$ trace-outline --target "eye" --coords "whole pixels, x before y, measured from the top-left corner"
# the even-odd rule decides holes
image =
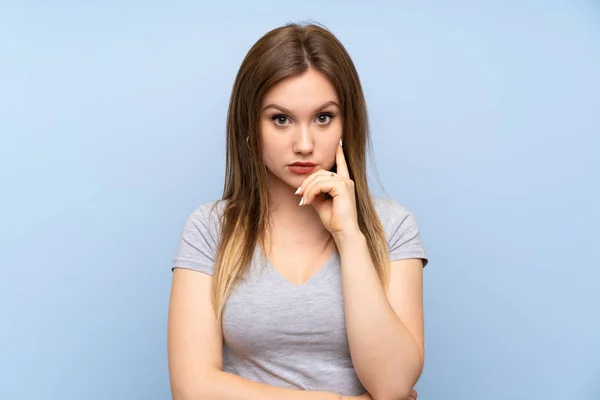
[[[289,119],[286,115],[282,114],[276,114],[278,115],[273,115],[271,118],[271,120],[273,120],[276,126],[280,127],[284,127],[286,125],[286,121],[289,121]]]
[[[318,124],[322,125],[326,125],[330,123],[335,116],[334,114],[328,113],[322,113],[318,115],[316,119]]]

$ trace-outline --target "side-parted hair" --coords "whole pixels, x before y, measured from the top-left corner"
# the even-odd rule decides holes
[[[226,173],[222,200],[226,201],[220,221],[221,231],[213,278],[213,305],[220,322],[224,305],[239,277],[243,276],[253,256],[257,243],[264,247],[269,219],[269,197],[266,171],[262,158],[260,135],[260,109],[264,95],[272,87],[283,79],[304,73],[310,68],[317,70],[326,76],[336,90],[340,102],[343,131],[342,140],[350,177],[354,181],[359,226],[366,239],[374,265],[383,286],[387,286],[389,274],[389,262],[384,231],[375,209],[368,185],[367,172],[367,150],[370,145],[367,110],[363,92],[357,71],[347,51],[332,33],[319,25],[311,24],[304,25],[293,23],[268,32],[256,42],[246,55],[237,74],[231,94],[227,118]]]

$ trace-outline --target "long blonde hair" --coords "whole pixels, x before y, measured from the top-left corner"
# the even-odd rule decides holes
[[[330,31],[315,24],[302,25],[294,23],[270,31],[257,41],[247,54],[240,67],[233,86],[227,117],[226,175],[222,200],[227,200],[220,221],[221,231],[213,278],[213,302],[218,319],[221,320],[224,305],[239,277],[243,276],[253,256],[257,243],[264,247],[269,219],[269,201],[266,170],[261,156],[260,127],[260,105],[265,94],[276,83],[288,77],[301,74],[311,68],[318,70],[328,78],[337,92],[342,112],[344,153],[347,161],[350,177],[355,183],[357,211],[359,227],[366,238],[369,250],[381,283],[386,288],[389,272],[389,262],[384,231],[377,214],[368,188],[366,154],[367,146],[371,148],[366,105],[359,77],[351,58],[343,46]]]

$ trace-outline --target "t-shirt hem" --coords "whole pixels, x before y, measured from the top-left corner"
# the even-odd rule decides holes
[[[428,259],[426,254],[422,252],[416,251],[404,251],[402,252],[398,252],[390,253],[389,256],[389,260],[390,262],[398,260],[409,259],[421,259],[423,262],[423,267],[425,267],[428,263]]]
[[[171,269],[173,272],[175,268],[179,268],[197,271],[203,273],[207,274],[212,276],[214,273],[212,266],[189,265],[190,264],[174,264]]]

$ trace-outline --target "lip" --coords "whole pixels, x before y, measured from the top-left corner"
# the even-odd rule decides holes
[[[313,163],[303,162],[296,162],[294,163],[289,165],[288,168],[290,171],[296,174],[303,175],[309,174],[316,168],[317,164]]]

